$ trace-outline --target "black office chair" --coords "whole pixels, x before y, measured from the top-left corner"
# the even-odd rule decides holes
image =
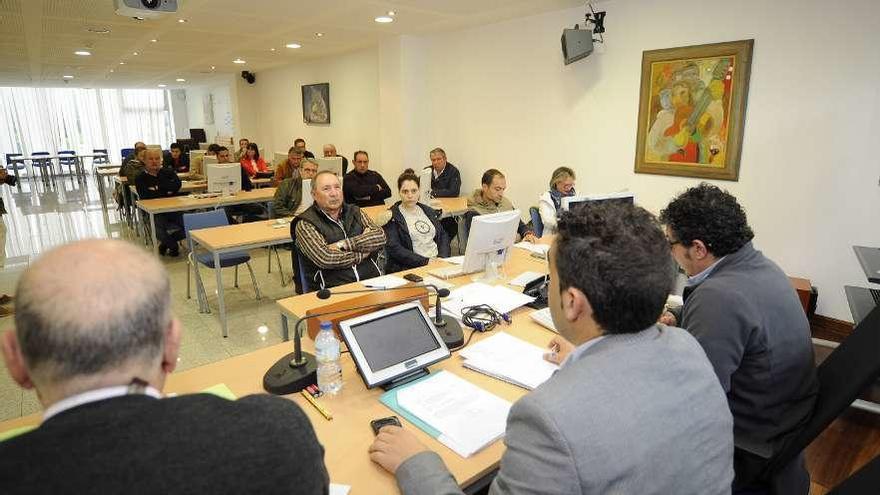
[[[772,493],[785,494],[774,486],[774,477],[793,460],[841,414],[880,376],[880,306],[878,306],[854,328],[853,332],[817,367],[817,376],[819,384],[818,394],[812,415],[802,428],[790,438],[774,456],[768,459],[763,470],[756,479],[770,481]]]
[[[864,466],[851,476],[843,481],[828,493],[828,495],[857,495],[876,494],[880,488],[880,454]]]
[[[295,220],[290,223],[290,236],[292,240],[292,244],[291,253],[293,278],[295,291],[296,294],[303,294],[310,291],[308,281],[305,276],[305,272],[302,260],[302,254],[296,244],[296,236],[295,229],[297,221]]]

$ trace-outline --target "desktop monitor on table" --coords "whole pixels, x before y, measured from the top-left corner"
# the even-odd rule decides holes
[[[311,187],[312,179],[303,179],[302,181],[301,204],[300,208],[304,209],[309,208],[313,204],[314,200],[311,193]]]
[[[330,157],[326,158],[315,158],[314,160],[318,165],[318,171],[329,170],[333,172],[338,176],[342,177],[342,157]]]
[[[278,151],[274,152],[274,157],[273,162],[276,166],[283,163],[287,161],[288,157],[288,153],[276,152]]]
[[[433,169],[429,167],[422,170],[419,176],[420,196],[419,202],[426,205],[431,205],[432,197],[432,188],[431,181],[433,177]]]
[[[212,156],[206,155],[203,160],[203,165],[218,164],[219,162],[217,157],[216,156]]]
[[[237,163],[226,163],[222,164],[212,163],[206,164],[207,188],[207,192],[218,192],[225,195],[234,194],[241,190],[241,166]]]
[[[581,196],[563,197],[561,204],[563,211],[568,211],[577,206],[588,202],[593,203],[609,203],[634,204],[635,198],[633,192],[621,192],[602,195],[591,195]]]
[[[462,269],[463,273],[474,273],[484,270],[488,262],[493,261],[501,263],[507,258],[510,249],[515,242],[518,228],[521,219],[519,210],[485,215],[474,216],[469,231]]]

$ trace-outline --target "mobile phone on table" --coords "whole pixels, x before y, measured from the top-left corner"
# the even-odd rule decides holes
[[[415,283],[419,283],[423,281],[423,277],[420,276],[412,273],[410,273],[403,276],[403,278],[407,280]]]
[[[401,426],[399,419],[395,416],[390,416],[383,418],[377,419],[370,422],[371,427],[375,435],[379,435],[378,434],[382,427],[389,425]]]

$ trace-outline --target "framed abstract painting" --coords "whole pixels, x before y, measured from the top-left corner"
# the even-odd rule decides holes
[[[635,166],[635,173],[670,175],[738,181],[751,62],[754,39],[648,51],[643,52]]]
[[[330,106],[329,83],[322,83],[301,86],[302,94],[302,106],[304,123],[309,124],[330,124]]]

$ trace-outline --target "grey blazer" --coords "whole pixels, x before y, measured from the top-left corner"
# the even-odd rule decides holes
[[[505,441],[507,447],[490,494],[650,494],[703,495],[730,494],[733,477],[733,423],[725,395],[702,348],[691,335],[679,328],[656,325],[636,334],[607,336],[579,355],[574,355],[552,378],[514,404],[508,417]],[[404,462],[397,471],[397,481],[403,494],[430,495],[463,493],[436,453],[424,452]]]

